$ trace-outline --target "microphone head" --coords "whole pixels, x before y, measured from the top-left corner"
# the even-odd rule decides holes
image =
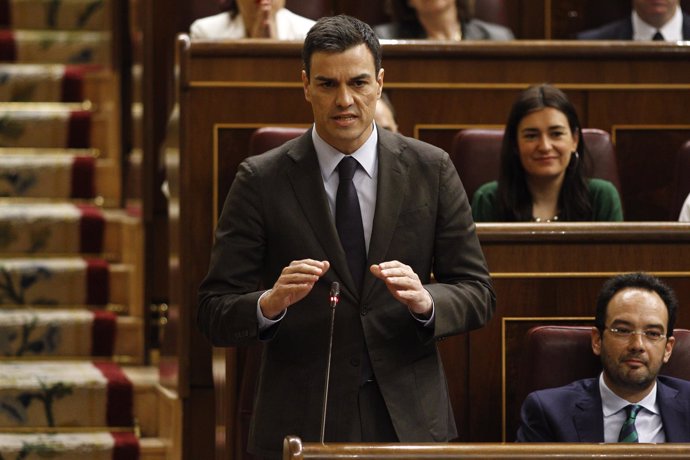
[[[337,282],[333,282],[331,286],[330,292],[330,296],[333,297],[335,297],[339,296],[340,290],[339,283]]]

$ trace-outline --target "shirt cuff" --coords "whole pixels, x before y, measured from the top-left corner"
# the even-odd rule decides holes
[[[432,296],[432,312],[430,317],[428,318],[421,317],[412,312],[413,311],[408,310],[414,319],[418,321],[422,326],[426,328],[430,328],[434,326],[435,322],[435,306],[434,301]]]
[[[259,332],[263,332],[272,326],[276,324],[282,320],[286,313],[286,310],[283,310],[279,316],[275,319],[270,319],[265,317],[262,312],[260,305],[261,299],[271,291],[267,290],[261,295],[257,301],[257,318],[258,322]]]

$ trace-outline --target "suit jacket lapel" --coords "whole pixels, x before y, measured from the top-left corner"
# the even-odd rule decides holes
[[[677,390],[672,388],[657,380],[657,401],[660,411],[666,438],[666,442],[686,442],[690,441],[690,409],[688,400],[679,399]]]
[[[397,137],[382,129],[378,133],[379,137],[378,154],[378,178],[376,207],[368,255],[368,266],[384,261],[393,234],[395,230],[406,190],[408,186],[408,166],[401,155],[403,148]],[[376,279],[368,272],[363,282],[363,299],[372,288]]]
[[[324,251],[327,259],[331,264],[331,269],[323,278],[329,282],[339,281],[345,284],[351,293],[355,293],[354,285],[340,241],[335,226],[330,218],[330,211],[322,179],[320,168],[309,129],[306,133],[298,138],[295,144],[288,150],[287,155],[294,160],[293,164],[288,168],[287,173],[298,201],[306,217],[307,222]]]
[[[575,412],[573,415],[573,422],[580,442],[595,442],[597,443],[604,442],[604,431],[602,411],[602,404],[599,392],[598,379],[592,379],[587,385],[587,392],[575,405]]]

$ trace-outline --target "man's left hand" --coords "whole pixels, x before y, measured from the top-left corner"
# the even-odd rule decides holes
[[[392,295],[399,301],[405,304],[411,312],[418,316],[428,318],[432,314],[433,301],[430,294],[423,286],[418,276],[409,266],[397,261],[388,261],[378,264],[372,265],[370,268],[371,273],[378,278],[384,281]]]

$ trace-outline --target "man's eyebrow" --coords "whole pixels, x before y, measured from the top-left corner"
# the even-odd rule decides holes
[[[371,78],[371,74],[367,73],[364,73],[357,75],[348,79],[348,81],[353,81],[358,80],[369,79]],[[320,81],[335,81],[336,79],[337,78],[321,75],[316,75],[313,79]]]

